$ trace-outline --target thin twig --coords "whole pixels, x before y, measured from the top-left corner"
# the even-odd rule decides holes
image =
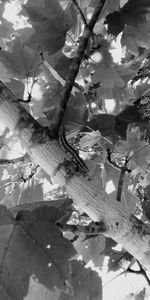
[[[150,287],[150,280],[146,273],[146,272],[143,268],[142,266],[138,260],[136,260],[139,266],[140,270],[140,274],[143,275],[147,282]]]
[[[128,159],[126,158],[125,164],[124,165],[121,169],[120,176],[119,178],[117,192],[116,201],[121,202],[121,198],[122,190],[124,179],[125,174],[128,169],[127,168]]]
[[[122,190],[123,183],[126,170],[126,167],[123,166],[121,169],[120,176],[119,178],[117,192],[116,201],[121,202],[121,198]]]
[[[131,269],[129,266],[126,270],[125,270],[118,274],[110,280],[105,284],[104,283],[103,287],[109,284],[115,279],[121,275],[129,273],[131,273],[139,275],[143,275],[143,276],[147,282],[150,287],[150,280],[145,271],[142,267],[139,261],[137,260],[136,260],[138,264],[140,269],[138,270]]]
[[[72,0],[73,3],[75,7],[79,13],[82,19],[84,24],[86,25],[84,26],[87,26],[87,22],[83,13],[81,9],[76,0]]]

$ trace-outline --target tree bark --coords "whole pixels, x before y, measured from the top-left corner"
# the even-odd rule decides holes
[[[8,88],[0,81],[0,119],[5,125],[7,127],[15,133],[23,144],[31,159],[36,163],[40,165],[51,178],[53,182],[65,186],[68,194],[79,207],[85,212],[95,221],[103,221],[105,225],[106,229],[105,235],[110,237],[120,244],[137,259],[138,259],[145,268],[150,271],[150,231],[148,227],[139,220],[127,209],[120,203],[114,200],[103,190],[101,186],[96,185],[93,180],[89,180],[82,175],[76,175],[69,179],[65,179],[65,170],[57,167],[69,156],[60,148],[58,140],[52,140],[47,133],[22,106]]]

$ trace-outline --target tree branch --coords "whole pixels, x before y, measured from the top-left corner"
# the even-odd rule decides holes
[[[129,171],[127,167],[127,164],[129,160],[127,157],[125,163],[123,167],[121,167],[120,178],[119,176],[118,186],[116,200],[117,201],[121,202],[122,187],[123,187],[124,178],[126,171],[130,172]]]
[[[139,266],[139,270],[135,270],[130,268],[129,266],[126,271],[126,272],[131,273],[137,274],[138,275],[142,275],[144,277],[150,287],[150,280],[147,275],[145,271],[139,261],[137,259],[137,262]]]
[[[82,19],[84,24],[86,25],[84,26],[87,26],[87,22],[83,13],[81,9],[76,0],[72,0],[73,3],[76,9],[80,15]]]
[[[92,180],[89,180],[81,174],[80,175],[76,174],[69,180],[65,177],[66,173],[64,169],[56,171],[61,163],[68,158],[68,154],[61,148],[58,140],[51,139],[46,129],[42,128],[38,123],[25,109],[19,102],[10,90],[0,81],[0,116],[1,122],[13,132],[19,139],[24,146],[31,159],[37,164],[52,178],[53,182],[62,186],[65,186],[66,192],[76,205],[87,214],[91,217],[91,219],[101,225],[105,224],[106,232],[105,230],[104,235],[111,237],[118,243],[122,244],[123,248],[130,252],[132,256],[139,260],[142,265],[150,271],[150,247],[149,243],[150,231],[148,225],[137,219],[128,208],[126,208],[120,203],[116,201],[104,191],[104,189]],[[100,220],[104,220],[102,224],[100,224]]]
[[[105,3],[105,0],[100,0],[99,3],[92,16],[91,19],[88,24],[85,28],[83,35],[80,40],[79,46],[76,53],[76,56],[74,57],[69,69],[69,73],[67,78],[66,83],[62,91],[61,104],[60,103],[61,108],[56,116],[56,119],[55,128],[53,128],[54,132],[56,129],[58,132],[58,129],[62,121],[63,116],[67,106],[72,88],[74,84],[75,79],[78,73],[81,62],[90,37],[95,24],[100,14]]]

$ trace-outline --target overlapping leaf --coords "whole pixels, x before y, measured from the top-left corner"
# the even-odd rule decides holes
[[[146,0],[141,1],[139,0],[130,0],[119,10],[121,11],[115,11],[111,14],[109,14],[106,18],[106,22],[108,25],[108,33],[112,34],[115,36],[116,36],[124,29],[125,25],[131,25],[136,27],[137,26],[146,22],[146,14],[148,13],[150,6],[150,2]]]
[[[102,87],[107,88],[114,88],[116,86],[122,87],[124,86],[124,82],[113,67],[109,66],[104,63],[97,65],[95,73],[93,75],[93,83],[96,83],[101,82]]]
[[[8,48],[9,46],[9,51],[3,50],[0,51],[0,58],[1,62],[4,66],[9,72],[11,74],[10,77],[21,79],[25,79],[27,77],[31,77],[37,75],[38,66],[40,62],[40,57],[38,51],[34,51],[28,47],[23,44],[19,39],[15,39],[12,43],[12,41],[7,44]]]
[[[143,24],[136,27],[131,26],[127,26],[124,30],[122,37],[121,44],[122,42],[122,46],[126,46],[129,51],[135,55],[138,56],[140,47],[147,49],[149,49],[150,47],[150,37],[149,30],[147,24]]]
[[[35,2],[30,0],[24,7],[26,12],[29,17],[29,22],[32,24],[34,32],[32,36],[29,39],[28,44],[34,48],[39,49],[42,51],[47,51],[51,54],[56,52],[64,46],[65,41],[66,33],[70,28],[72,24],[70,19],[68,15],[61,7],[58,0],[50,0],[52,1],[45,0],[43,5],[43,1]]]
[[[31,212],[27,211],[20,211],[15,219],[11,214],[4,206],[0,206],[0,256],[0,281],[1,299],[15,299],[19,300],[24,298],[30,291],[28,291],[30,285],[29,284],[31,277],[34,281],[38,280],[48,290],[53,290],[57,287],[65,291],[67,288],[67,284],[70,280],[70,265],[69,260],[76,252],[69,241],[65,239],[59,229],[55,225],[56,220],[61,218],[63,214],[60,210],[53,207],[44,206],[36,209]]]
[[[72,261],[72,277],[73,289],[74,291],[73,295],[67,295],[63,293],[62,292],[58,300],[84,300],[88,299],[97,300],[102,300],[102,284],[101,279],[96,272],[86,268],[84,266],[81,262],[76,261]]]

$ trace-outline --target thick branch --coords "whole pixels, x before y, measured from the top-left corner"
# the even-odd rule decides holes
[[[44,131],[44,130],[30,115],[21,105],[7,87],[0,81],[0,116],[1,122],[16,134],[26,149],[31,159],[50,175],[54,183],[58,183],[66,187],[66,192],[80,208],[90,216],[94,221],[102,223],[105,230],[104,234],[114,239],[118,243],[119,243],[148,269],[150,270],[150,232],[149,228],[136,218],[135,218],[130,210],[125,208],[121,203],[113,200],[94,179],[89,180],[82,175],[76,174],[68,180],[65,178],[66,173],[63,168],[58,169],[59,164],[63,163],[64,159],[69,159],[68,154],[62,150],[57,140],[50,140],[49,136]]]

